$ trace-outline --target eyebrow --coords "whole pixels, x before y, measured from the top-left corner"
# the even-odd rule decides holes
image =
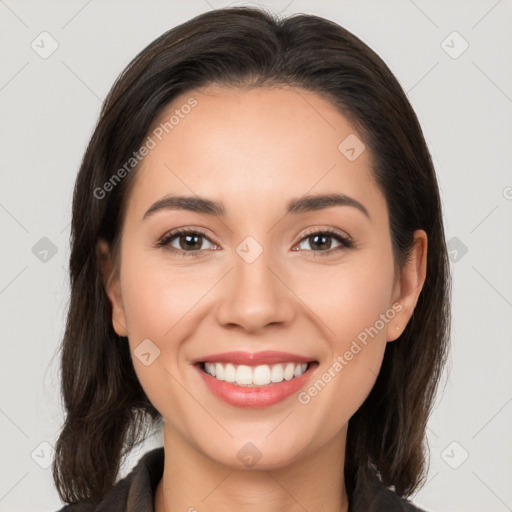
[[[151,205],[144,215],[143,221],[158,212],[164,210],[185,210],[218,217],[225,217],[225,210],[222,203],[204,197],[196,196],[185,196],[167,195]],[[357,209],[370,219],[370,216],[365,206],[353,198],[344,194],[322,194],[320,195],[310,195],[304,196],[294,199],[288,201],[286,207],[286,213],[297,214],[329,208],[337,206],[349,206]]]

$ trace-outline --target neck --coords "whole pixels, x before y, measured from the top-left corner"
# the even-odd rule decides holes
[[[320,510],[324,512],[348,512],[348,499],[344,482],[344,461],[346,430],[341,434],[320,448],[286,466],[270,470],[244,470],[225,466],[214,461],[198,451],[165,423],[164,432],[164,450],[165,454],[164,473],[155,493],[155,512],[175,512],[179,511],[196,512],[220,512],[236,510],[242,512],[281,512],[285,510],[292,512],[302,512],[306,510]]]

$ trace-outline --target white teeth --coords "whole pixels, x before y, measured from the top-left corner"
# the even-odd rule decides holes
[[[230,363],[219,363],[205,362],[204,367],[205,371],[213,377],[241,386],[264,386],[273,383],[278,383],[284,380],[288,381],[303,374],[307,369],[308,363],[287,363],[271,365],[261,365],[254,367],[243,365],[234,365]]]
[[[271,368],[267,365],[262,365],[255,368],[253,372],[252,381],[253,385],[266,385],[270,384],[271,380]]]
[[[216,367],[214,363],[205,363],[205,368],[206,372],[215,377],[216,375]]]
[[[224,380],[224,367],[222,364],[218,363],[216,363],[215,366],[215,377],[219,380]]]
[[[236,372],[235,382],[239,385],[249,385],[253,383],[252,381],[253,375],[252,370],[249,366],[241,365],[237,367]]]
[[[280,382],[284,379],[284,375],[283,368],[281,364],[277,364],[277,365],[272,366],[271,373],[271,382],[276,383],[276,382]]]
[[[304,364],[298,365],[296,366],[294,372],[294,377],[297,377],[301,375],[305,372],[307,367],[307,363],[302,363]]]
[[[284,373],[284,379],[288,381],[292,379],[294,377],[295,373],[295,365],[292,363],[288,363],[285,368]]]
[[[228,382],[235,382],[236,378],[236,369],[234,365],[230,363],[229,363],[225,365],[224,370],[224,380]]]

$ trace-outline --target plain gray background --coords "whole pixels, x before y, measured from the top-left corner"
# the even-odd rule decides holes
[[[168,29],[206,10],[233,5],[265,6],[283,14],[310,13],[327,17],[355,33],[384,59],[400,81],[418,115],[436,165],[443,201],[453,274],[453,328],[450,373],[429,424],[428,435],[431,461],[428,482],[414,498],[415,503],[431,511],[497,512],[512,510],[510,463],[512,452],[511,320],[512,306],[512,202],[511,143],[512,139],[511,0],[431,2],[422,0],[380,1],[264,1],[256,3],[226,2],[221,0],[159,1],[28,1],[0,0],[0,85],[1,175],[0,208],[2,264],[0,268],[1,342],[0,430],[1,434],[0,511],[53,511],[61,507],[48,467],[63,418],[59,395],[58,359],[53,356],[62,336],[69,292],[67,274],[71,192],[78,167],[103,100],[117,75],[142,48]],[[162,443],[159,434],[130,458],[122,473],[126,474],[142,452]]]

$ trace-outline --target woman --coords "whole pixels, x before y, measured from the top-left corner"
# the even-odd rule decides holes
[[[136,57],[117,80],[107,98],[81,166],[74,192],[70,269],[71,299],[62,350],[62,380],[66,419],[56,447],[54,478],[66,511],[285,510],[361,511],[418,510],[407,499],[425,480],[425,428],[446,355],[449,329],[449,278],[440,199],[432,162],[416,117],[400,85],[382,60],[354,35],[332,22],[312,15],[297,15],[281,20],[254,8],[228,8],[207,12],[163,34]],[[146,453],[127,477],[116,482],[121,460],[149,431],[162,425],[165,446]]]

